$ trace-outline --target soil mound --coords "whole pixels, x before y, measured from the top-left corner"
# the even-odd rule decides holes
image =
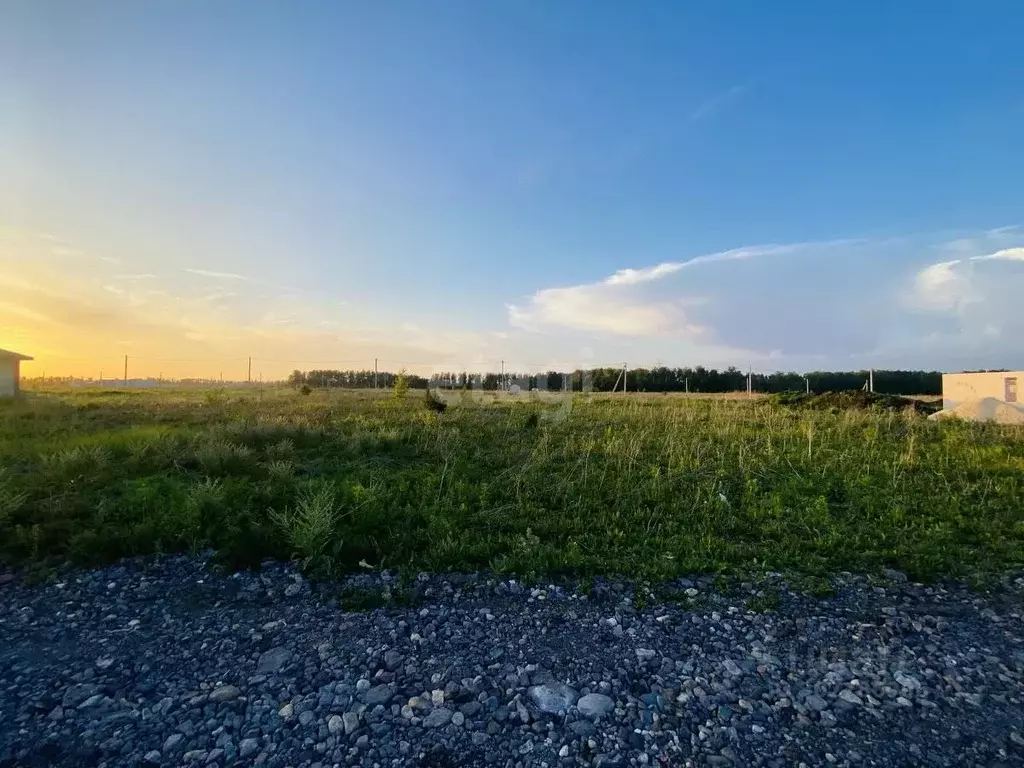
[[[931,403],[911,398],[894,395],[874,393],[862,390],[842,390],[808,394],[801,392],[783,392],[764,399],[768,402],[785,407],[800,409],[825,410],[836,412],[847,410],[870,410],[901,411],[910,410],[917,414],[926,415],[935,413],[941,406],[937,403]]]

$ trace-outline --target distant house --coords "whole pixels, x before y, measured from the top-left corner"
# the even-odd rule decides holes
[[[964,403],[986,399],[992,399],[1019,407],[1024,406],[1024,371],[992,371],[990,372],[971,372],[943,374],[943,410],[950,410]]]
[[[12,397],[18,394],[20,387],[20,363],[24,361],[32,361],[31,357],[6,350],[0,349],[0,397]]]

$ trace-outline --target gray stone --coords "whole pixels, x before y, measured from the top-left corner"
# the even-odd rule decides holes
[[[332,715],[327,724],[328,730],[331,735],[336,735],[344,730],[344,720],[338,715]]]
[[[209,696],[210,702],[221,703],[234,701],[241,695],[241,691],[236,687],[232,685],[226,685],[216,688]]]
[[[442,727],[447,725],[452,721],[453,715],[452,710],[445,708],[438,708],[431,711],[423,720],[422,726],[429,729]]]
[[[364,693],[370,689],[372,685],[368,679],[362,678],[357,681],[356,685],[356,689],[357,693]]]
[[[388,650],[385,654],[384,659],[385,665],[388,670],[394,670],[403,664],[403,658],[401,654],[394,650]]]
[[[882,570],[884,575],[887,579],[895,582],[904,583],[908,581],[907,577],[903,572],[896,570],[887,568]]]
[[[280,646],[271,649],[261,654],[257,666],[257,674],[276,674],[291,660],[293,653],[288,649]]]
[[[458,727],[462,727],[465,722],[465,715],[461,711],[457,711],[452,714],[451,719],[452,724]]]
[[[577,707],[581,715],[588,718],[597,719],[606,716],[614,710],[615,706],[614,700],[606,695],[598,693],[591,693],[580,698],[577,703]]]
[[[144,755],[144,762],[150,765],[160,765],[162,761],[162,755],[160,751],[155,750],[151,750]]]
[[[904,688],[910,690],[917,690],[921,687],[919,682],[916,678],[901,671],[897,671],[894,675],[894,680]]]
[[[239,756],[243,758],[248,758],[255,754],[259,749],[259,742],[254,738],[246,738],[241,741],[239,745]]]
[[[299,715],[299,721],[300,725],[304,727],[309,726],[317,718],[314,712],[310,710],[303,710]]]
[[[90,697],[77,706],[77,710],[84,710],[98,708],[108,706],[114,702],[106,696],[101,694],[97,694]]]
[[[805,700],[808,707],[813,710],[819,712],[826,710],[828,707],[828,702],[820,696],[812,693]]]
[[[350,735],[358,729],[360,721],[359,714],[354,712],[347,712],[342,717],[345,735]]]
[[[369,737],[365,734],[359,737],[356,741],[356,748],[361,750],[365,750],[369,744]]]
[[[166,739],[162,747],[162,752],[166,753],[175,751],[182,746],[185,740],[185,736],[180,733],[173,733]]]
[[[386,684],[382,684],[373,687],[366,691],[363,697],[363,701],[370,706],[374,706],[380,704],[384,704],[390,701],[394,694],[392,688]]]
[[[225,750],[220,748],[216,748],[211,750],[207,756],[206,761],[207,764],[213,763],[218,761],[225,755]]]
[[[422,711],[426,711],[432,708],[432,703],[428,700],[418,696],[413,696],[408,701],[408,706],[415,710]]]
[[[99,689],[98,685],[85,683],[69,686],[65,692],[61,702],[62,705],[65,709],[74,708],[97,693]]]
[[[596,732],[596,728],[594,724],[588,720],[578,720],[569,724],[569,729],[579,737],[588,737],[594,735]]]
[[[533,686],[528,689],[528,695],[532,703],[542,712],[549,714],[565,714],[577,701],[579,697],[577,691],[562,683],[546,683],[542,685]]]
[[[839,694],[839,698],[851,704],[858,705],[862,705],[863,702],[862,698],[852,691],[848,689],[843,689]]]
[[[196,749],[185,753],[182,758],[184,762],[200,762],[204,761],[207,755],[206,750],[200,750]]]

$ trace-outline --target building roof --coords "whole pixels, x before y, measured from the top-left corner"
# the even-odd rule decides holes
[[[30,361],[34,359],[29,356],[14,352],[2,349],[0,349],[0,359],[13,359],[21,361]]]

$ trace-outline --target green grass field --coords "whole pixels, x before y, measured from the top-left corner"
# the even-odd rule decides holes
[[[606,574],[656,579],[695,572],[777,569],[806,575],[896,567],[921,578],[945,574],[982,580],[1024,563],[1024,429],[933,421],[895,412],[791,410],[770,402],[657,396],[454,396],[446,413],[431,412],[417,391],[398,402],[385,393],[268,391],[260,397],[254,392],[87,392],[38,394],[0,405],[0,559],[10,564],[99,563],[130,555],[214,548],[231,565],[256,563],[264,557],[300,557],[312,573],[328,574],[358,568],[361,560],[375,567],[454,571],[488,570],[525,576]]]

